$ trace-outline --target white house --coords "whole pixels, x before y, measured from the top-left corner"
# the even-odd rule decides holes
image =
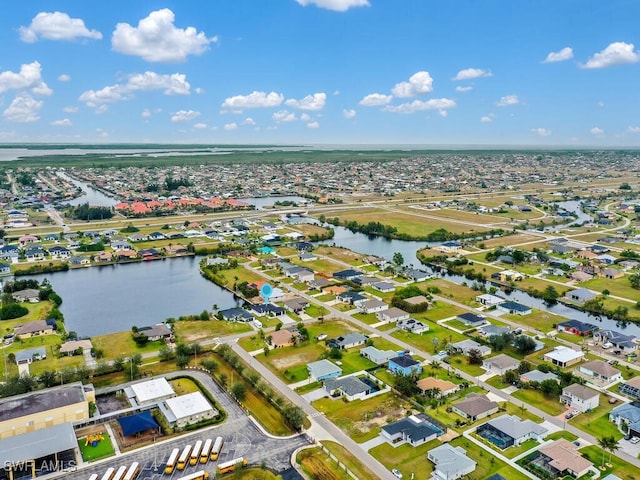
[[[573,384],[563,389],[560,401],[571,408],[584,412],[598,407],[599,403],[599,392],[596,391],[582,385],[577,384]]]
[[[544,360],[549,362],[562,368],[564,368],[579,362],[584,358],[584,353],[565,346],[559,346],[544,355]]]
[[[466,456],[466,451],[461,447],[454,447],[447,443],[445,443],[427,452],[427,459],[434,464],[434,469],[432,475],[432,480],[456,480],[473,472],[476,467],[476,462]]]
[[[367,314],[372,313],[380,312],[388,309],[390,307],[386,303],[380,300],[375,299],[371,299],[363,302],[358,305],[358,309]]]
[[[382,322],[389,323],[407,319],[411,316],[409,313],[399,308],[395,307],[391,307],[386,310],[381,311],[376,314],[377,318]]]
[[[604,361],[600,360],[594,360],[584,364],[579,367],[579,372],[594,380],[607,384],[615,382],[622,379],[621,371]]]

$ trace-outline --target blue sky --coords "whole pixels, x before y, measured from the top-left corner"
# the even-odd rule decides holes
[[[0,142],[152,142],[362,144],[640,146],[640,2],[633,0],[466,0],[255,0],[98,2],[26,0],[5,5],[0,20]]]

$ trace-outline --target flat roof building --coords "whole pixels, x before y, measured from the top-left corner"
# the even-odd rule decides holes
[[[93,392],[92,386],[84,386],[80,382],[71,384],[19,395],[0,400],[0,439],[7,438],[66,423],[90,418],[88,406],[89,400],[93,401],[95,397],[88,398],[86,388]]]
[[[133,384],[125,388],[128,397],[131,403],[137,405],[142,405],[156,402],[170,398],[176,395],[173,389],[167,380],[163,377],[159,377],[151,380]]]
[[[160,408],[171,425],[176,425],[181,428],[187,425],[197,423],[203,420],[209,419],[218,415],[218,410],[212,407],[200,391],[167,399],[163,403],[164,408]]]

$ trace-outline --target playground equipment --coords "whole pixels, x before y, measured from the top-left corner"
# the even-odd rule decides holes
[[[100,441],[104,440],[102,433],[97,433],[99,434],[89,435],[86,437],[85,446],[91,445],[92,447],[96,447]]]

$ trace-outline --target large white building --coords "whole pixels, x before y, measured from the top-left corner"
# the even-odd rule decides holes
[[[159,377],[154,379],[133,384],[125,388],[126,393],[132,406],[144,405],[161,401],[175,396],[176,394],[167,380],[163,377]]]
[[[201,392],[194,392],[185,395],[169,398],[162,403],[160,407],[170,424],[182,428],[190,424],[192,424],[215,417],[219,413],[217,409],[213,408]]]

